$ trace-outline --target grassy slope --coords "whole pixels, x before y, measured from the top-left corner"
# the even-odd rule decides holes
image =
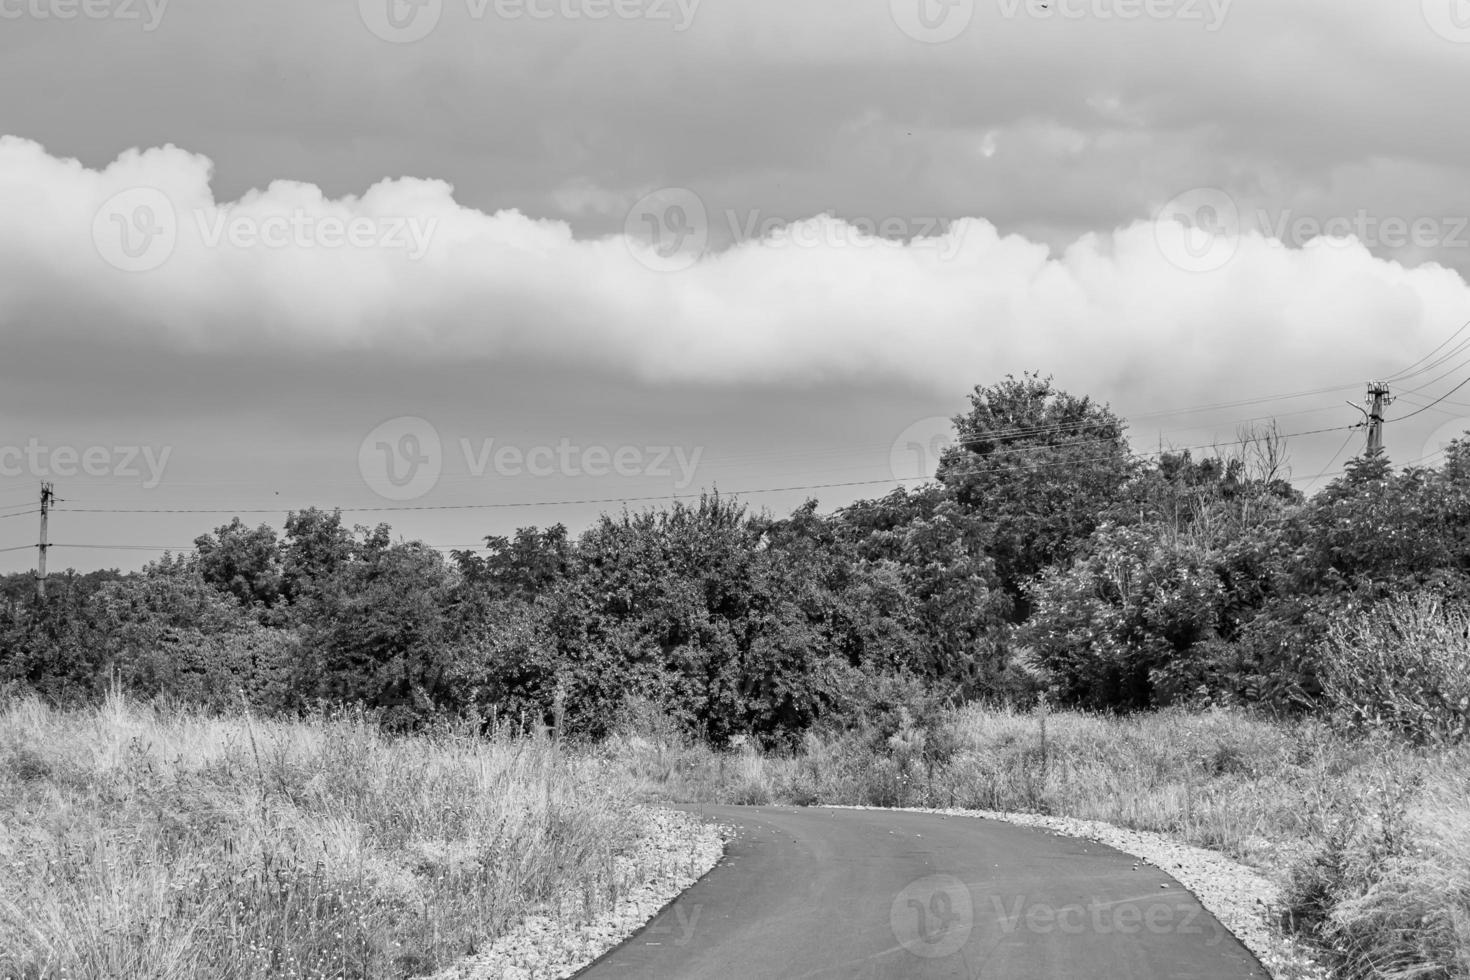
[[[427,972],[482,945],[527,912],[552,901],[589,915],[610,905],[626,882],[612,879],[613,855],[626,850],[639,831],[614,780],[586,760],[565,758],[544,741],[478,740],[456,731],[391,741],[351,719],[290,724],[149,711],[114,700],[96,712],[62,714],[27,699],[0,705],[0,977],[95,978],[395,977]]]

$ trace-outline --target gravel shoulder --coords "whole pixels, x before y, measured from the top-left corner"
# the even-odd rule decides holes
[[[616,887],[619,898],[610,909],[589,919],[581,912],[583,896],[564,896],[560,907],[535,913],[483,951],[433,975],[429,980],[563,980],[573,976],[637,931],[662,909],[716,865],[724,853],[725,840],[722,829],[687,813],[654,807],[639,807],[640,822],[646,830],[630,853],[616,856],[606,879],[589,884],[598,891]]]
[[[601,889],[616,881],[619,898],[611,909],[589,919],[580,912],[581,896],[567,896],[561,907],[537,912],[482,952],[432,976],[429,980],[566,980],[627,939],[717,864],[724,853],[727,830],[688,813],[656,807],[639,807],[645,832],[631,852],[616,857],[607,880],[593,884]],[[911,812],[997,820],[1097,842],[1138,858],[1176,879],[1279,980],[1324,980],[1328,975],[1304,946],[1281,932],[1274,924],[1280,900],[1280,888],[1260,873],[1212,851],[1178,842],[1154,833],[1123,828],[1101,822],[1039,815],[956,809],[903,808]],[[855,806],[842,809],[878,810],[884,808]]]
[[[1329,975],[1303,944],[1286,935],[1275,924],[1281,900],[1279,886],[1255,870],[1212,851],[1179,842],[1154,833],[1123,828],[1102,822],[1032,814],[956,809],[904,808],[910,811],[996,820],[1047,830],[1060,835],[1095,841],[1136,857],[1169,875],[1197,897],[1201,905],[1250,950],[1277,980],[1324,980]],[[852,806],[845,809],[875,810],[884,808]]]

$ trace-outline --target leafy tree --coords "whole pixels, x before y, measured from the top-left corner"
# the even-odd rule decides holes
[[[1048,565],[1067,561],[1098,525],[1136,468],[1126,441],[1124,423],[1107,408],[1057,389],[1050,379],[1028,374],[993,385],[977,387],[970,396],[971,410],[955,418],[959,445],[944,456],[937,475],[961,505],[982,517],[993,527],[989,549],[1001,582],[1014,601],[1013,619],[1023,621],[1029,611],[1023,585]]]
[[[313,668],[318,678],[318,695],[338,703],[360,703],[385,710],[388,724],[410,725],[424,720],[443,708],[455,708],[459,699],[446,685],[459,636],[456,622],[448,614],[458,577],[437,552],[420,543],[386,545],[386,528],[370,531],[360,528],[327,580],[317,571],[305,621],[305,644],[316,653]]]
[[[1191,696],[1200,688],[1214,688],[1219,680],[1213,676],[1212,643],[1220,637],[1226,594],[1213,565],[1213,556],[1195,544],[1164,540],[1158,527],[1123,528],[1106,525],[1093,536],[1087,552],[1069,566],[1050,570],[1030,586],[1034,615],[1017,631],[1033,665],[1041,669],[1064,701],[1099,708],[1146,708]]]
[[[388,546],[391,532],[387,525],[380,525],[371,531],[359,527],[356,533],[343,525],[340,510],[327,513],[316,508],[290,513],[285,524],[285,538],[282,553],[282,593],[289,601],[298,602],[315,597],[332,583],[349,563],[372,551],[380,551]]]
[[[93,619],[92,600],[95,592],[109,582],[123,579],[116,569],[82,574],[72,570],[50,577],[45,599],[36,598],[34,576],[28,572],[7,577],[4,603],[0,605],[0,688],[15,685],[34,691],[55,705],[85,703],[99,697],[107,685],[106,654]]]
[[[1015,680],[1006,678],[1005,624],[1012,605],[990,555],[996,529],[984,515],[958,504],[942,486],[931,486],[913,492],[901,488],[882,500],[858,502],[840,514],[859,558],[869,565],[894,569],[907,601],[905,615],[917,640],[904,660],[873,664],[883,670],[910,671],[929,680],[951,682],[970,695],[1008,693]]]
[[[564,525],[558,524],[544,530],[533,527],[519,528],[512,540],[501,536],[485,537],[487,555],[482,557],[471,551],[455,551],[452,556],[466,582],[480,591],[496,596],[515,596],[527,601],[533,599],[569,574],[572,557],[572,545]]]
[[[201,535],[194,540],[201,575],[207,583],[233,595],[246,606],[258,603],[267,607],[276,603],[281,596],[283,578],[282,559],[275,530],[265,523],[251,530],[236,516],[230,524],[221,526],[212,534]]]

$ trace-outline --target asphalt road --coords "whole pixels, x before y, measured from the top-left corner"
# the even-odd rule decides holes
[[[1175,881],[1149,865],[1102,845],[993,821],[900,812],[812,808],[707,806],[688,808],[737,830],[721,863],[634,936],[579,974],[584,980],[858,980],[940,978],[1123,980],[1268,977],[1258,961]]]

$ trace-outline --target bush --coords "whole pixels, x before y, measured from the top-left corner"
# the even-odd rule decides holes
[[[1291,868],[1284,896],[1289,927],[1313,936],[1334,956],[1338,975],[1353,980],[1415,980],[1470,977],[1470,846],[1463,832],[1470,815],[1470,782],[1461,768],[1447,765],[1405,777],[1398,771],[1335,803],[1333,826],[1322,845]]]
[[[1460,742],[1470,735],[1470,609],[1446,605],[1433,594],[1399,596],[1349,620],[1331,624],[1320,652],[1319,676],[1325,705],[1339,721],[1354,728],[1391,730],[1418,742]]]

